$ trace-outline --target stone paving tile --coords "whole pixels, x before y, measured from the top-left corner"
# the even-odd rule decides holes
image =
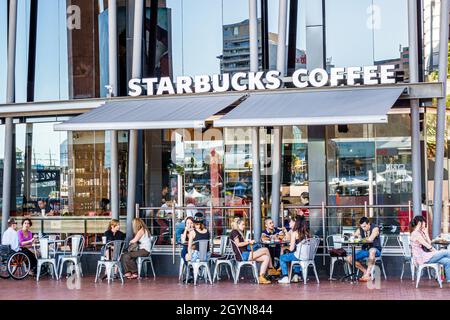
[[[302,283],[286,285],[279,285],[275,283],[268,285],[257,285],[247,281],[243,281],[236,285],[227,279],[211,286],[202,281],[197,286],[180,284],[175,277],[161,277],[138,280],[127,280],[123,286],[117,280],[109,285],[105,282],[94,283],[94,277],[85,277],[80,281],[79,285],[66,279],[56,281],[49,278],[45,278],[38,282],[30,278],[22,281],[6,280],[0,280],[0,300],[7,300],[45,300],[49,299],[64,300],[91,300],[95,299],[106,300],[234,300],[238,299],[259,300],[286,300],[290,299],[307,300],[334,300],[338,299],[351,300],[390,300],[441,299],[450,300],[450,285],[445,283],[441,290],[434,280],[423,279],[418,290],[412,281],[400,281],[396,279],[382,280],[380,289],[370,289],[363,283],[352,284],[345,282],[322,280],[320,284],[310,281],[305,285]],[[273,294],[276,286],[276,295]],[[292,294],[293,289],[296,293]]]

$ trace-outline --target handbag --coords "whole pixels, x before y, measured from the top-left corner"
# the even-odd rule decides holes
[[[330,249],[329,253],[331,257],[345,257],[347,256],[347,252],[342,248],[337,249],[333,248],[334,249]]]
[[[131,252],[138,251],[139,246],[138,243],[134,243],[130,244],[128,248],[128,252]]]

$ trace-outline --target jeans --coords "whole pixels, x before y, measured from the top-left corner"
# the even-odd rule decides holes
[[[450,280],[450,251],[444,250],[440,250],[432,256],[432,258],[426,263],[437,263],[443,265],[445,270],[445,274],[447,281]]]
[[[289,254],[284,254],[280,256],[280,260],[281,270],[282,276],[288,276],[288,263],[293,261],[297,261],[299,260],[295,257],[294,253],[287,253]],[[293,270],[295,274],[300,274],[301,270],[301,268],[299,265],[295,265],[297,266],[294,266]]]

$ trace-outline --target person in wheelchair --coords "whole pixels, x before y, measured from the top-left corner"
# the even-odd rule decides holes
[[[22,229],[18,231],[19,245],[23,253],[29,258],[31,266],[31,270],[29,274],[32,276],[35,274],[37,266],[37,260],[35,254],[31,250],[35,241],[33,234],[30,230],[32,223],[31,219],[27,218],[22,221]]]
[[[8,221],[8,229],[3,233],[2,238],[1,244],[6,246],[10,246],[10,249],[15,252],[18,252],[20,248],[19,247],[19,239],[17,231],[17,223],[14,218],[10,218]]]
[[[375,263],[375,258],[381,256],[381,250],[380,229],[377,225],[370,223],[370,219],[366,217],[362,217],[359,222],[360,226],[355,232],[354,235],[355,238],[362,238],[367,242],[362,245],[362,249],[357,251],[355,257],[355,266],[364,273],[362,277],[361,277],[359,281],[366,282],[370,280],[370,272],[372,267]],[[367,269],[362,265],[361,261],[367,258]],[[350,265],[352,262],[352,257],[348,255],[347,260]]]

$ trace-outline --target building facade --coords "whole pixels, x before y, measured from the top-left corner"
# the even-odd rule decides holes
[[[36,232],[65,234],[84,232],[92,243],[104,230],[111,216],[128,223],[138,214],[159,237],[158,248],[163,252],[175,244],[181,221],[194,210],[204,212],[214,235],[226,234],[234,217],[245,217],[252,228],[262,228],[265,217],[273,217],[281,226],[287,217],[300,211],[307,212],[313,233],[323,237],[355,226],[363,214],[372,217],[394,241],[396,234],[407,229],[405,222],[413,213],[413,175],[421,177],[420,209],[430,216],[433,203],[436,99],[442,98],[443,90],[438,82],[410,83],[411,68],[407,0],[363,1],[359,0],[289,1],[284,32],[278,28],[281,17],[278,0],[257,1],[256,16],[252,14],[251,1],[233,0],[190,0],[144,1],[138,67],[135,71],[135,6],[139,0],[117,1],[117,96],[109,97],[110,73],[110,9],[105,1],[59,1],[58,6],[39,0],[36,38],[34,103],[26,103],[27,75],[27,36],[33,32],[24,28],[30,18],[30,1],[18,1],[14,101],[6,101],[7,77],[0,78],[0,190],[2,205],[9,196],[8,215],[19,217],[31,216],[42,223],[35,224]],[[278,69],[284,84],[273,90],[255,90],[179,95],[166,94],[156,97],[128,97],[128,81],[138,74],[138,78],[165,78],[189,77],[196,81],[202,75],[266,72]],[[352,86],[339,82],[319,88],[295,88],[292,81],[293,71],[301,69],[362,67],[376,65],[375,85]],[[357,111],[370,109],[374,97],[384,98],[388,90],[399,91],[379,120],[343,118],[339,111],[353,104]],[[190,106],[192,115],[201,111],[192,100],[205,99],[205,107],[216,110],[202,120],[202,126],[182,126],[173,119],[183,120],[164,110],[181,108],[176,102],[178,98]],[[88,124],[79,125],[79,119],[98,109],[121,104],[116,118],[100,129]],[[140,103],[147,104],[151,118],[161,106],[159,123],[171,123],[173,127],[153,125],[136,126],[140,113],[122,129],[112,124],[127,120]],[[272,105],[253,106],[252,119],[240,125],[218,126],[215,121],[229,117],[265,95]],[[282,114],[253,126],[248,123],[259,119],[258,112],[282,110],[286,102],[284,96],[296,96],[284,116],[301,118],[298,123],[281,122]],[[411,99],[420,99],[420,149],[412,150]],[[442,232],[449,232],[449,209],[448,148],[446,146],[443,198]],[[10,188],[5,192],[3,179],[8,135],[12,140]],[[382,84],[380,69],[384,66],[395,65],[394,83]],[[7,74],[7,42],[0,40],[0,74]],[[5,3],[0,8],[0,32],[7,34],[7,7]],[[320,121],[312,122],[307,119],[320,104],[325,112]],[[312,101],[308,109],[295,115],[290,113],[303,101]],[[251,70],[252,44],[256,40],[257,70]],[[423,16],[420,39],[427,39],[427,17]],[[426,54],[418,54],[425,73],[430,59]],[[419,167],[414,168],[413,155],[417,151],[421,156]],[[44,201],[46,215],[42,216],[38,201]],[[361,95],[367,105],[351,102]],[[12,133],[8,131],[7,118],[13,118]],[[64,130],[64,124],[75,123],[73,128]],[[327,95],[338,95],[334,100],[324,100]],[[136,164],[135,171],[130,170],[130,159]],[[130,187],[135,194],[130,204]],[[219,96],[228,102],[214,102]],[[447,124],[445,142],[450,134]],[[281,51],[279,41],[285,41]],[[107,111],[102,117],[110,119]]]

